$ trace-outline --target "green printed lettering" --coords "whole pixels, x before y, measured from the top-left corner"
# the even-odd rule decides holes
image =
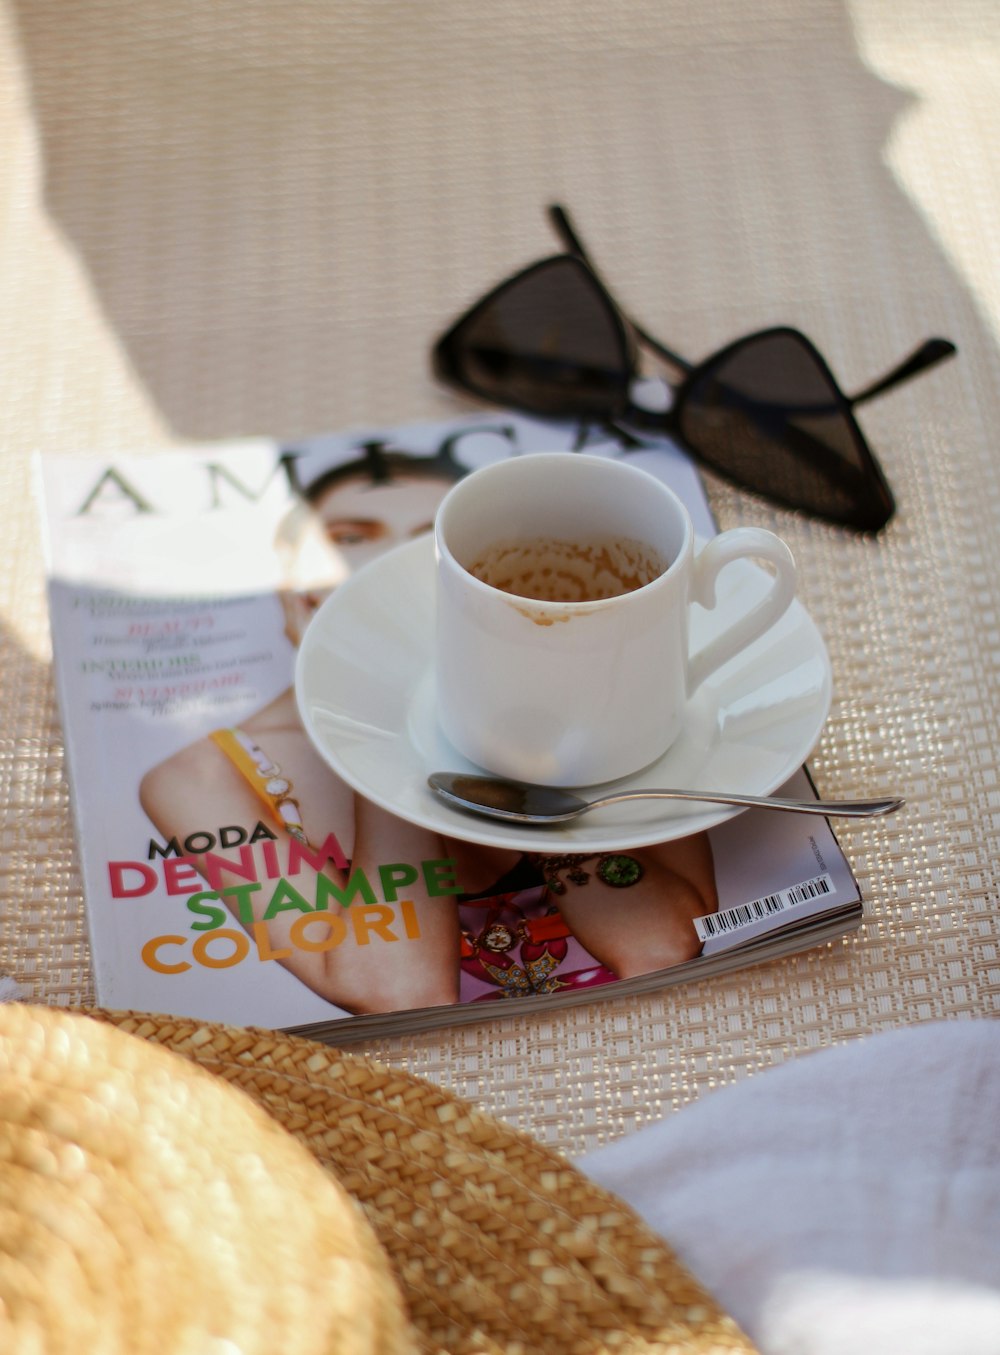
[[[281,879],[271,898],[263,917],[263,921],[268,921],[281,912],[290,910],[308,914],[312,909],[308,901],[285,880]]]
[[[247,884],[227,886],[221,889],[220,893],[227,896],[233,896],[233,903],[237,916],[244,926],[250,927],[254,920],[253,907],[249,895],[258,891],[263,887],[258,883],[247,883]]]
[[[379,866],[379,875],[384,899],[389,904],[397,901],[400,887],[405,887],[415,883],[418,878],[418,874],[415,868],[404,863]]]
[[[374,904],[378,901],[364,872],[360,869],[353,872],[342,890],[330,877],[322,874],[317,876],[316,885],[316,909],[327,909],[331,898],[342,907],[348,907],[357,894],[365,904]]]
[[[422,863],[422,870],[428,894],[432,897],[459,894],[462,890],[456,879],[457,865],[455,859],[428,860]]]
[[[200,915],[207,920],[190,924],[192,930],[203,931],[213,930],[223,925],[227,919],[226,909],[211,906],[203,901],[220,899],[218,892],[203,891],[190,896],[185,905],[190,912]]]

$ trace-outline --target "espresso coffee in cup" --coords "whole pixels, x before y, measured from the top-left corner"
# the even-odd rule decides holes
[[[654,476],[615,458],[556,452],[517,456],[475,471],[450,489],[435,519],[436,599],[435,681],[437,718],[446,737],[469,761],[493,773],[543,785],[589,786],[630,775],[660,757],[678,736],[689,697],[708,675],[771,627],[794,597],[795,567],[788,547],[770,532],[746,527],[720,534],[696,553],[691,516],[670,488]],[[688,651],[688,612],[692,602],[714,607],[716,578],[730,560],[766,559],[774,571],[759,601],[693,657]]]
[[[645,586],[665,571],[668,562],[652,546],[632,538],[612,537],[566,541],[551,536],[524,540],[515,539],[494,543],[469,566],[469,572],[488,585],[517,596],[552,602],[584,602],[616,597]]]

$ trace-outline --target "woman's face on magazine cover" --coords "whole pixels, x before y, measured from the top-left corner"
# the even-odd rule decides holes
[[[351,574],[375,556],[431,529],[437,508],[452,482],[440,477],[410,476],[403,474],[376,485],[358,475],[332,486],[313,506],[330,544],[348,567]]]
[[[295,548],[300,556],[324,551],[327,556],[322,565],[322,575],[328,582],[323,586],[312,586],[282,594],[286,617],[286,631],[293,644],[298,644],[305,626],[314,611],[338,583],[378,555],[431,529],[437,508],[454,481],[445,476],[397,474],[387,481],[374,482],[365,470],[335,482],[311,504],[308,522]],[[290,566],[290,578],[301,575],[301,560]]]

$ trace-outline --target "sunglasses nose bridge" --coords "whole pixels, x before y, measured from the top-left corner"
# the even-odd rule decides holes
[[[646,375],[640,370],[630,381],[628,394],[629,398],[629,413],[641,417],[660,419],[669,414],[676,404],[676,390],[664,377],[650,374]]]

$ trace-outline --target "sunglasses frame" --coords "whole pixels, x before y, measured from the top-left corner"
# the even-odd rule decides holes
[[[631,408],[627,391],[638,370],[638,347],[634,330],[589,263],[573,253],[563,253],[537,260],[493,288],[460,317],[434,345],[432,359],[434,374],[445,383],[471,392],[492,402],[496,401],[494,392],[461,374],[458,359],[461,331],[491,307],[500,296],[537,274],[556,266],[578,269],[582,279],[600,302],[614,330],[625,362],[621,374],[621,400],[608,412],[611,418],[628,418]],[[580,406],[579,402],[561,409],[552,406],[545,417],[576,417],[580,415]],[[518,408],[537,413],[539,408],[513,402]]]
[[[545,410],[540,417],[563,418],[597,417],[672,436],[699,462],[734,485],[809,516],[865,532],[879,532],[893,516],[895,503],[889,484],[854,415],[854,408],[957,352],[955,345],[941,337],[927,340],[888,373],[851,397],[844,393],[818,348],[801,331],[789,326],[774,326],[737,338],[695,365],[638,326],[616,301],[600,277],[563,207],[552,205],[548,215],[568,250],[528,265],[493,288],[456,320],[434,345],[431,356],[434,373],[442,382],[497,404],[497,392],[480,386],[463,373],[459,360],[462,331],[504,293],[547,267],[573,265],[601,304],[613,326],[622,359],[620,400],[599,414],[581,410],[579,403]],[[845,477],[857,481],[851,486],[858,509],[851,516],[823,510],[746,479],[727,466],[721,465],[688,439],[683,427],[686,408],[700,382],[740,349],[779,336],[802,346],[831,392],[831,403],[820,406],[771,405],[787,414],[835,414],[847,429],[858,459],[857,466],[845,467],[832,455],[829,465],[818,465],[812,455],[811,472],[825,475],[842,490]],[[667,382],[673,398],[667,411],[651,411],[631,401],[628,392],[639,375],[639,352],[644,347],[681,375],[676,383]],[[504,402],[539,417],[539,407],[506,398]],[[785,440],[794,452],[794,439],[786,429]]]
[[[736,486],[764,496],[782,506],[859,531],[878,532],[893,516],[897,505],[885,475],[863,434],[852,408],[821,353],[802,332],[790,326],[775,326],[734,340],[689,371],[674,392],[674,401],[659,427],[672,436],[700,462]],[[808,355],[831,392],[832,403],[802,405],[782,404],[779,408],[786,414],[839,416],[851,440],[857,459],[856,464],[845,464],[832,453],[828,462],[817,462],[814,455],[815,443],[797,447],[794,426],[787,426],[784,437],[790,451],[809,458],[811,472],[827,480],[832,490],[850,489],[856,509],[850,517],[799,502],[773,488],[764,489],[732,469],[719,463],[685,433],[684,425],[685,414],[697,385],[713,367],[721,368],[730,357],[744,347],[776,337],[795,341]]]

